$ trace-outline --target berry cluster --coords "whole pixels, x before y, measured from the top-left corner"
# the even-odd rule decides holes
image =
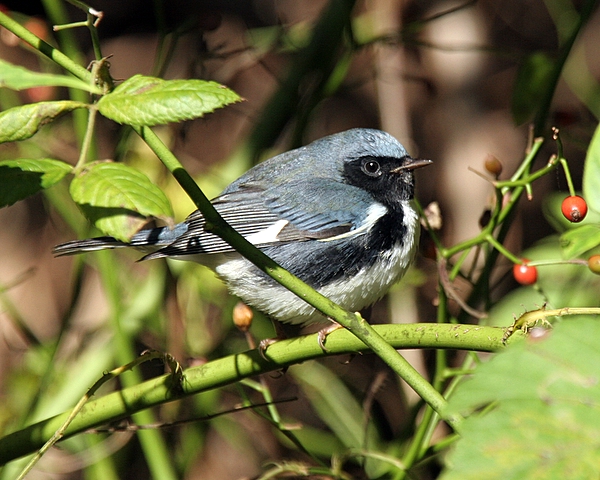
[[[586,216],[588,208],[585,199],[577,195],[570,195],[564,199],[561,206],[561,210],[563,214],[570,222],[577,223],[582,221]],[[520,263],[515,263],[513,267],[513,276],[516,281],[523,285],[531,285],[537,283],[537,269],[535,265],[531,265],[528,259],[523,258]],[[589,257],[587,261],[587,265],[591,272],[600,275],[600,253]]]

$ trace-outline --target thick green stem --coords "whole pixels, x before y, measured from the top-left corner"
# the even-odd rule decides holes
[[[264,358],[257,350],[253,350],[221,358],[184,371],[182,384],[173,389],[173,375],[165,375],[121,390],[87,403],[64,432],[64,439],[97,426],[121,419],[139,411],[188,396],[237,382],[245,378],[282,369],[295,364],[326,356],[362,352],[366,352],[370,349],[350,332],[341,329],[331,333],[327,339],[328,353],[323,352],[317,341],[317,333],[277,342],[268,348],[268,359]],[[504,348],[503,340],[507,329],[492,327],[485,327],[470,325],[407,324],[403,325],[378,325],[373,327],[379,337],[384,339],[393,349],[440,348],[496,352]],[[0,465],[37,450],[62,426],[69,415],[70,411],[10,434],[0,439]],[[508,343],[522,337],[521,332],[516,332],[508,339]]]

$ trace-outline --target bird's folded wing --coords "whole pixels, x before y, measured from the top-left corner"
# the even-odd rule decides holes
[[[357,217],[352,214],[347,201],[348,192],[344,192],[344,185],[332,182],[328,184],[321,182],[314,185],[303,181],[302,185],[292,185],[288,188],[267,189],[262,191],[254,187],[242,188],[213,199],[213,205],[222,217],[237,231],[253,244],[259,246],[266,246],[311,240],[325,240],[348,232],[356,227]],[[171,244],[144,258],[156,258],[166,256],[201,255],[233,252],[232,247],[215,234],[207,231],[205,219],[198,210],[186,219],[187,231],[181,235]],[[354,205],[357,211],[364,210],[364,205]]]

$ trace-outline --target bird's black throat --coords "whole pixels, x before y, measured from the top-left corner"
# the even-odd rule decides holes
[[[404,214],[402,205],[398,208],[389,208],[387,213],[378,219],[369,231],[350,240],[346,238],[323,242],[316,241],[293,243],[275,248],[266,247],[263,251],[282,266],[314,288],[318,289],[338,280],[352,277],[362,270],[370,267],[385,257],[388,252],[395,248],[401,248],[406,246],[408,230],[404,222]],[[293,260],[301,255],[306,259],[302,265]]]

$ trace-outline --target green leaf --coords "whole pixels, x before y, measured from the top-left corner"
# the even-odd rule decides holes
[[[0,143],[23,140],[31,137],[44,125],[53,121],[58,117],[73,110],[86,107],[87,105],[83,103],[72,101],[53,101],[29,104],[12,108],[0,113]]]
[[[561,247],[563,248],[564,256],[567,258],[575,258],[592,249],[600,245],[600,224],[593,224],[591,225],[583,225],[577,228],[571,229],[561,235]]]
[[[91,93],[100,94],[101,90],[96,86],[83,81],[75,77],[53,74],[35,72],[19,66],[17,66],[0,59],[0,87],[6,87],[13,90],[21,90],[41,86],[69,87],[87,91]]]
[[[597,340],[600,336],[600,324],[596,318],[584,318],[565,320],[543,336],[516,343],[477,368],[473,377],[459,386],[449,403],[449,411],[468,413],[494,402],[492,407],[485,412],[472,414],[462,425],[461,436],[447,460],[448,468],[441,477],[442,480],[497,479],[600,478],[600,380],[599,376],[600,354]]]
[[[600,125],[598,125],[593,136],[587,151],[583,175],[583,195],[590,209],[600,213]]]
[[[158,78],[139,75],[135,75],[121,84],[112,92],[102,97],[97,104],[99,110],[101,114],[119,123],[140,126],[150,126],[192,119],[201,117],[205,114],[229,104],[241,101],[241,97],[231,90],[215,82],[199,80],[163,80]]]
[[[79,206],[87,218],[98,228],[105,233],[123,241],[128,241],[147,221],[148,217],[158,217],[167,220],[173,215],[171,205],[162,191],[149,180],[147,176],[136,170],[120,163],[100,162],[90,165],[76,176],[70,185],[70,192],[73,199]]]
[[[15,159],[0,162],[0,207],[11,205],[16,202],[34,194],[42,190],[50,187],[58,182],[73,169],[71,166],[61,161],[50,159]]]
[[[514,120],[519,125],[529,120],[534,116],[547,89],[554,66],[553,60],[547,55],[541,52],[536,52],[527,57],[524,62],[520,65],[514,87],[512,102],[512,112]]]

